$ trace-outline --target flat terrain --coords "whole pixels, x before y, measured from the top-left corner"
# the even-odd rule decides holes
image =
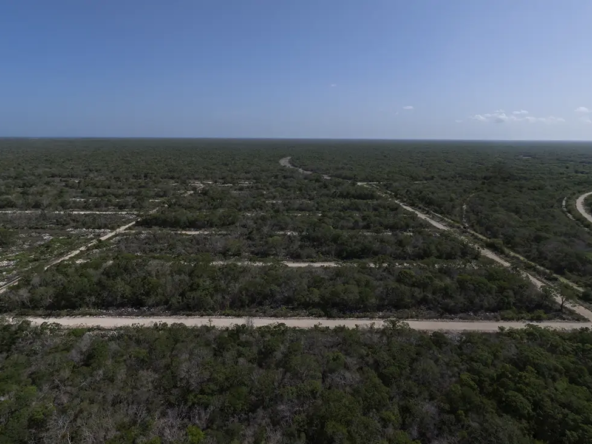
[[[27,443],[326,443],[585,443],[592,442],[592,332],[592,246],[589,195],[592,191],[592,146],[581,145],[408,142],[145,140],[39,140],[0,140],[0,430],[0,442]]]
[[[31,315],[94,315],[99,317],[73,318],[91,325],[118,325],[117,317],[139,314],[138,322],[149,323],[151,318],[181,320],[190,326],[211,318],[240,324],[242,315],[255,319],[270,318],[300,326],[310,326],[309,317],[331,327],[333,318],[342,318],[347,325],[386,318],[435,320],[409,324],[421,329],[477,330],[490,331],[495,322],[534,321],[570,329],[592,321],[592,313],[575,302],[586,278],[566,269],[557,281],[558,270],[546,268],[548,263],[518,249],[519,255],[503,241],[472,225],[470,202],[489,192],[482,187],[458,201],[464,212],[465,229],[446,208],[426,204],[435,179],[423,180],[403,143],[370,143],[363,155],[348,143],[341,145],[342,155],[330,143],[257,141],[166,141],[166,149],[156,141],[37,141],[4,141],[0,149],[9,166],[2,174],[1,216],[7,243],[2,253],[4,281],[0,309],[11,315]],[[424,152],[418,163],[435,174],[449,167],[448,153],[472,172],[483,171],[485,180],[511,189],[512,180],[528,183],[524,174],[533,174],[532,186],[521,186],[522,197],[532,188],[534,199],[542,197],[537,174],[565,166],[563,176],[574,170],[573,193],[583,182],[574,161],[585,165],[585,148],[576,145],[559,160],[544,146],[532,172],[523,168],[524,154],[533,148],[486,148],[479,157],[473,147],[444,145]],[[37,235],[45,239],[56,229],[66,230],[73,239],[40,255],[35,252],[45,243],[18,244],[19,237]],[[581,233],[581,243],[589,240],[584,226],[564,216],[561,204],[550,195],[548,205],[559,209],[565,230]],[[586,253],[579,258],[584,271],[591,259]],[[546,240],[531,241],[530,249],[544,247]],[[115,149],[124,163],[110,160]],[[402,194],[399,188],[404,181],[410,187]],[[416,190],[422,190],[424,202],[418,201]],[[581,197],[575,207],[584,212]],[[460,182],[454,178],[453,197]]]

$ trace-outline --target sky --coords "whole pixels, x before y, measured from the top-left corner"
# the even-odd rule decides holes
[[[580,0],[75,0],[0,0],[0,137],[220,137],[559,140],[592,140],[592,1]]]

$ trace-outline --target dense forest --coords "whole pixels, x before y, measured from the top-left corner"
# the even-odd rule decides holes
[[[592,439],[592,332],[587,329],[564,334],[534,327],[491,334],[422,334],[397,323],[380,330],[315,329],[309,330],[288,329],[280,325],[256,329],[244,326],[226,330],[205,327],[192,329],[177,325],[103,331],[81,330],[63,331],[50,326],[30,327],[26,323],[14,324],[0,323],[0,442],[14,444],[46,443],[175,444],[206,443],[382,443],[405,444],[434,443],[588,444]]]
[[[417,263],[415,267],[386,263],[375,266],[362,263],[332,268],[291,268],[278,264],[255,266],[235,264],[216,265],[204,257],[193,265],[181,262],[120,254],[108,262],[100,258],[83,264],[63,264],[39,274],[32,274],[4,293],[0,301],[0,309],[9,312],[55,311],[89,309],[147,309],[177,313],[273,315],[298,315],[333,316],[374,315],[406,317],[477,317],[512,319],[521,318],[538,320],[569,317],[568,312],[562,312],[548,293],[539,291],[525,278],[509,270],[498,267],[476,268],[460,263],[437,267],[435,262]]]

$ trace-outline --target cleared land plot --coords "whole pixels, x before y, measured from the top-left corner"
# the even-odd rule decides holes
[[[91,240],[106,234],[109,230],[70,229],[46,229],[40,230],[26,229],[24,230],[11,230],[12,235],[10,245],[0,249],[0,282],[8,282],[26,270],[45,266],[53,260],[87,243]]]
[[[52,259],[65,258],[64,262],[45,271],[29,269],[20,281],[3,294],[3,311],[31,312],[104,310],[218,314],[348,316],[439,317],[477,319],[561,319],[575,316],[519,272],[502,268],[480,255],[478,249],[447,231],[440,230],[405,209],[382,190],[385,177],[367,182],[381,182],[379,189],[358,185],[359,179],[305,173],[279,166],[278,159],[285,157],[270,146],[248,150],[215,146],[197,149],[188,142],[163,149],[151,141],[127,151],[113,142],[113,149],[96,147],[81,156],[71,147],[64,150],[60,162],[41,160],[36,170],[15,163],[0,175],[4,181],[0,196],[11,196],[12,202],[4,201],[6,224],[12,231],[66,229],[72,233],[125,226],[139,218],[136,226],[73,256],[60,253]],[[9,163],[20,155],[34,160],[37,152],[25,150],[8,155]],[[28,198],[27,189],[36,174],[43,189],[30,188],[35,198]],[[74,208],[60,209],[63,196]],[[101,204],[91,209],[98,198]]]

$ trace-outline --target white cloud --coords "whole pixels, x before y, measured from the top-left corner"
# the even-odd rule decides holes
[[[584,116],[580,118],[580,120],[581,122],[587,124],[592,124],[592,120],[591,118],[587,116]]]
[[[505,123],[508,122],[522,122],[535,123],[537,122],[549,124],[561,123],[566,122],[564,118],[552,116],[546,117],[538,117],[531,116],[526,110],[514,111],[510,114],[507,114],[503,109],[498,109],[492,113],[478,114],[470,117],[471,119],[483,122]]]
[[[464,121],[460,119],[458,119],[457,118],[456,123],[461,123]]]
[[[406,110],[414,110],[414,106],[404,106],[403,109]]]
[[[511,115],[509,117],[503,110],[499,109],[492,113],[480,114],[473,116],[472,118],[479,121],[483,122],[487,122],[492,121],[498,123],[503,123],[509,120],[515,119],[515,117]]]
[[[511,119],[513,119],[513,116],[509,116],[502,110],[497,110],[491,117],[493,118],[495,122],[499,123],[503,123]]]
[[[539,118],[538,121],[549,124],[562,123],[566,122],[564,121],[566,120],[560,117],[550,116],[549,117],[543,118]]]
[[[332,87],[337,87],[337,84],[330,84],[330,87],[334,88]]]
[[[576,109],[575,110],[576,113],[583,114],[587,114],[591,112],[589,109],[583,106],[581,106]]]

